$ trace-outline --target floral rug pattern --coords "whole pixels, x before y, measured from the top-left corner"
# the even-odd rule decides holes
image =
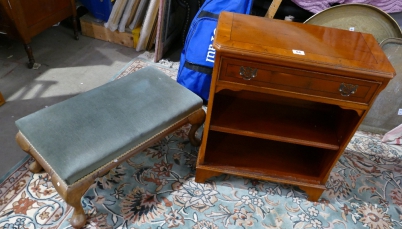
[[[174,62],[167,60],[163,59],[156,63],[152,61],[154,57],[154,53],[150,53],[146,51],[130,62],[119,72],[113,77],[112,76],[112,80],[115,80],[123,77],[142,68],[149,66],[151,66],[155,67],[171,77],[174,80],[176,80],[179,66],[179,62]]]
[[[132,157],[104,176],[97,179],[81,200],[88,218],[85,228],[119,228],[123,229],[152,228],[160,229],[175,228],[201,229],[264,228],[268,229],[281,228],[380,228],[402,228],[402,191],[401,186],[402,174],[402,148],[398,146],[381,143],[381,135],[358,131],[353,137],[343,155],[333,169],[326,185],[326,189],[318,202],[307,201],[306,194],[297,187],[227,175],[213,177],[204,184],[195,182],[194,177],[198,148],[191,146],[187,137],[190,126],[185,125],[143,152]],[[60,197],[55,190],[47,173],[32,174],[27,167],[34,159],[30,158],[5,177],[0,186],[0,229],[71,228],[69,221],[73,210]],[[201,137],[202,128],[196,134]]]
[[[88,216],[86,228],[189,228],[193,229],[244,228],[401,228],[402,205],[401,172],[401,161],[402,151],[400,147],[381,143],[381,136],[362,132],[357,132],[349,144],[344,154],[334,168],[326,185],[326,189],[318,202],[310,202],[306,200],[306,194],[296,187],[226,175],[212,178],[204,184],[195,182],[194,178],[197,149],[189,144],[187,136],[190,126],[186,125],[143,152],[131,158],[96,181],[85,194],[82,201]],[[68,207],[55,191],[46,173],[33,174],[28,171],[28,166],[32,161],[31,157],[0,184],[0,228],[8,229],[21,228],[70,228],[68,220],[73,210]]]

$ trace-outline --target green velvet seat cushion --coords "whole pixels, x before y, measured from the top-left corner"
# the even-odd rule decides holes
[[[202,99],[170,78],[162,72],[152,67],[146,67],[117,80],[108,83],[104,85],[33,113],[16,121],[16,124],[20,131],[37,151],[67,185],[71,185],[78,180],[152,137],[202,107]]]

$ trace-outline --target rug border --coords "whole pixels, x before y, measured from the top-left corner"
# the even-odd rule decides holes
[[[0,187],[2,183],[12,174],[23,164],[27,162],[31,157],[31,155],[26,155],[25,157],[16,164],[10,169],[9,170],[7,173],[0,177]]]
[[[113,81],[123,72],[135,61],[140,60],[151,64],[160,67],[167,69],[169,69],[176,70],[175,68],[168,67],[164,65],[142,57],[136,57],[129,62],[113,76],[108,82]],[[178,71],[178,68],[177,70]]]

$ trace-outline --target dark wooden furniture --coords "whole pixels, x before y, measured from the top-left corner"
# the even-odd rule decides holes
[[[2,94],[1,93],[0,91],[0,106],[1,106],[6,102]]]
[[[48,28],[65,19],[72,16],[74,31],[74,36],[78,41],[78,35],[75,0],[0,0],[0,32],[8,35],[9,37],[21,40],[23,43],[28,56],[29,62],[28,67],[33,68],[35,61],[30,44],[31,38]]]
[[[317,201],[325,188],[325,184],[333,167],[339,158],[378,94],[395,75],[395,71],[375,39],[371,34],[367,34],[260,17],[223,12],[220,16],[213,45],[216,50],[215,60],[203,139],[198,158],[195,181],[203,182],[210,177],[224,173],[295,185],[307,192],[310,201]]]

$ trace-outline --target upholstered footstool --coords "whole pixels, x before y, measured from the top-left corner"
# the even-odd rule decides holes
[[[86,216],[81,203],[81,198],[97,177],[101,176],[135,154],[142,151],[168,134],[187,123],[192,124],[189,134],[190,142],[197,147],[201,141],[195,137],[196,130],[204,123],[205,113],[202,108],[202,99],[170,78],[160,71],[152,67],[147,67],[124,77],[39,111],[17,120],[16,124],[19,130],[16,139],[20,147],[34,158],[35,162],[30,165],[30,170],[35,173],[43,169],[51,176],[53,185],[60,195],[74,210],[70,223],[75,228],[83,227],[86,222]]]

